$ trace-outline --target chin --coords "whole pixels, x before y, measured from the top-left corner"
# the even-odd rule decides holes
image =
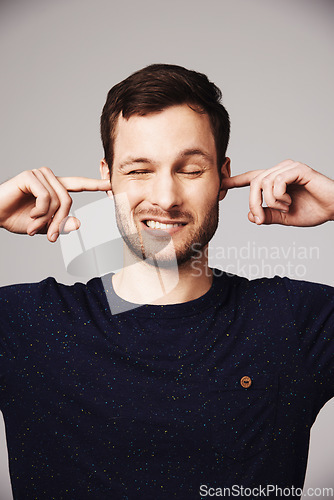
[[[194,252],[192,251],[190,246],[186,251],[182,252],[171,253],[163,255],[163,254],[148,255],[145,259],[145,263],[163,269],[176,269],[181,267],[185,267],[191,264],[193,257]]]

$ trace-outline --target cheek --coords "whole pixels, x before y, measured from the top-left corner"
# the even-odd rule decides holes
[[[134,212],[138,207],[144,199],[144,197],[143,197],[138,189],[131,189],[126,192],[126,194],[131,211]]]
[[[126,205],[129,210],[134,210],[140,202],[144,199],[142,191],[136,183],[128,183],[118,182],[113,184],[113,194],[115,199],[120,202],[123,207]]]
[[[204,209],[207,208],[214,206],[217,202],[219,195],[219,185],[216,183],[211,183],[204,188],[195,194],[193,199],[198,200],[198,206],[200,206]]]
[[[213,215],[213,213],[219,209],[219,203],[218,194],[216,191],[211,193],[211,196],[206,196],[201,198],[200,203],[197,207],[197,211],[201,219],[205,219],[208,215],[209,214]]]

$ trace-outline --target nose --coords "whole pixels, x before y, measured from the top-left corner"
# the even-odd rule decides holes
[[[157,173],[151,185],[150,196],[149,200],[153,205],[157,205],[163,210],[167,211],[180,206],[182,202],[181,191],[181,187],[179,183],[177,178],[170,172],[162,172],[158,174]]]

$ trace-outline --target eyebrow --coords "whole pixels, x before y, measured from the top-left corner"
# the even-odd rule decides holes
[[[180,160],[194,156],[198,156],[207,161],[211,163],[215,163],[212,155],[202,150],[197,148],[192,148],[194,149],[189,148],[181,152],[177,157],[176,161],[180,161]],[[127,166],[140,163],[141,164],[146,164],[151,165],[159,163],[152,159],[144,157],[130,157],[120,163],[119,167],[119,171],[123,171]]]
[[[181,159],[193,156],[199,156],[208,161],[212,163],[213,162],[213,158],[212,155],[200,149],[186,149],[180,153],[179,158]]]
[[[138,163],[150,164],[154,164],[155,163],[154,161],[144,157],[130,157],[128,158],[122,162],[120,164],[118,168],[121,171],[123,171],[127,166],[132,165]]]

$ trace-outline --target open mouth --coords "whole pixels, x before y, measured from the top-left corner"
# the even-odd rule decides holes
[[[155,220],[149,219],[148,219],[140,221],[143,225],[145,230],[152,231],[160,230],[166,232],[170,234],[173,234],[181,230],[187,223],[175,222],[162,222]]]
[[[151,228],[154,229],[170,229],[184,226],[186,224],[184,223],[163,223],[153,220],[145,220],[143,221],[146,226]]]

